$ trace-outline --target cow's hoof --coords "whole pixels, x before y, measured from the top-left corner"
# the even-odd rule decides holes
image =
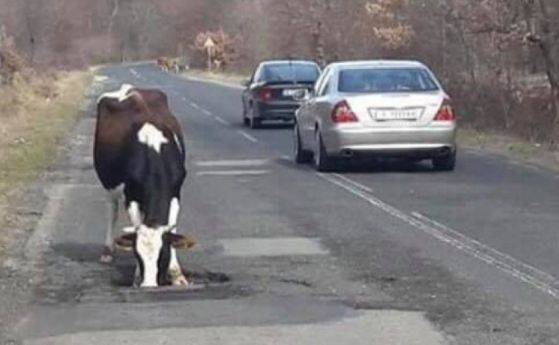
[[[114,259],[112,254],[103,254],[100,258],[100,262],[104,264],[108,264],[112,263]]]
[[[181,275],[175,275],[171,277],[171,282],[173,286],[187,286],[190,284],[186,278],[183,274],[179,274]]]
[[[100,262],[104,264],[108,264],[112,263],[114,259],[113,256],[113,249],[109,247],[105,247],[103,251],[103,253],[100,259]]]

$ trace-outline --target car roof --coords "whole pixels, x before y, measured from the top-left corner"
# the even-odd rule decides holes
[[[263,61],[260,63],[261,65],[278,64],[307,64],[312,65],[314,66],[318,64],[313,61],[309,60],[299,60],[295,59],[293,60],[269,60]]]
[[[332,63],[329,66],[339,69],[344,68],[361,68],[365,67],[370,68],[419,68],[417,67],[427,68],[424,64],[418,61],[412,60],[361,60],[359,61],[344,61]]]

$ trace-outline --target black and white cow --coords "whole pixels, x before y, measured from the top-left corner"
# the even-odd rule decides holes
[[[175,233],[180,209],[180,192],[187,173],[185,166],[185,146],[181,127],[177,120],[169,110],[166,95],[158,90],[138,89],[125,83],[119,91],[104,94],[99,98],[97,106],[97,119],[94,148],[94,163],[97,174],[103,186],[109,193],[109,218],[104,251],[101,261],[107,263],[113,260],[113,231],[118,218],[119,200],[123,194],[125,204],[132,226],[125,229],[126,234],[114,240],[114,244],[122,249],[134,251],[137,261],[135,284],[144,287],[153,287],[163,285],[169,282],[174,285],[188,285],[187,281],[183,274],[176,255],[176,249],[187,249],[194,243],[186,237]]]

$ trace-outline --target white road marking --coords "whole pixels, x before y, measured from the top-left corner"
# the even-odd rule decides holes
[[[213,115],[209,110],[205,109],[201,109],[202,113],[203,113],[208,116],[212,116]]]
[[[230,126],[231,124],[231,123],[219,116],[214,116],[215,120],[222,124],[226,126]]]
[[[288,155],[283,155],[279,158],[286,161],[290,161],[293,160],[293,157],[292,157]]]
[[[369,193],[373,193],[374,191],[370,188],[345,176],[340,174],[333,174],[333,175],[358,188]]]
[[[229,239],[222,239],[217,242],[222,246],[224,256],[241,257],[271,257],[305,255],[327,255],[328,251],[321,246],[319,239],[313,238],[307,238],[294,237],[290,238],[251,238]]]
[[[333,175],[319,173],[317,176],[343,189],[375,206],[388,214],[437,239],[442,242],[446,243],[463,252],[474,257],[531,286],[549,295],[555,299],[559,299],[559,281],[549,274],[486,245],[481,243],[443,225],[429,219],[415,212],[413,217],[408,215],[394,207],[385,203],[381,200],[352,184],[347,183]]]
[[[267,159],[247,159],[245,160],[228,160],[206,161],[199,161],[194,164],[201,167],[235,167],[258,166],[263,166],[269,164],[271,161]]]
[[[196,173],[197,176],[248,176],[265,175],[270,173],[270,171],[268,170],[223,170],[221,171],[201,171]]]
[[[466,236],[460,232],[440,223],[425,216],[418,212],[412,212],[413,216],[427,223],[429,223],[440,231],[447,234],[458,238],[465,242],[469,243],[473,247],[477,247],[481,251],[486,251],[498,257],[504,261],[508,261],[512,263],[512,265],[519,266],[535,275],[539,275],[541,279],[544,279],[549,281],[555,285],[559,284],[558,280],[550,274],[520,261],[485,244]]]
[[[258,140],[254,137],[247,133],[241,130],[239,130],[238,133],[245,138],[250,141],[254,143],[258,143]]]
[[[130,73],[136,77],[136,78],[141,79],[141,77],[137,71],[133,68],[130,68]]]
[[[107,76],[102,75],[98,75],[94,77],[94,81],[97,82],[103,82],[109,79]]]
[[[198,110],[199,110],[201,109],[199,105],[193,102],[190,102],[190,105],[194,108]]]

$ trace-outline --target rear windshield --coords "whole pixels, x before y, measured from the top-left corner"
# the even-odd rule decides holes
[[[434,91],[439,90],[439,88],[427,70],[423,68],[378,68],[374,69],[371,68],[367,69],[350,69],[340,71],[339,78],[339,86],[338,88],[340,92],[355,93],[382,93],[405,92],[411,92]]]
[[[283,63],[281,64],[271,64],[264,66],[261,77],[262,81],[271,82],[280,82],[284,81],[295,82],[306,82],[313,83],[319,77],[319,71],[316,66],[308,64]]]

